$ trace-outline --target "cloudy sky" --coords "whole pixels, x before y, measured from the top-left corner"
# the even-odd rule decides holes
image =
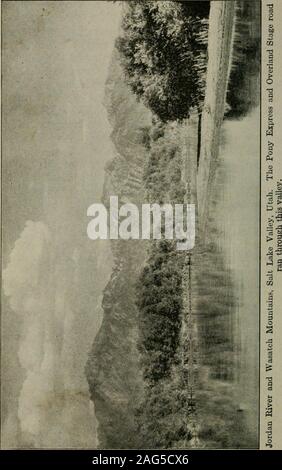
[[[120,18],[120,6],[111,2],[95,1],[13,1],[3,3],[3,145],[4,295],[4,308],[2,332],[4,360],[2,366],[3,381],[3,421],[2,442],[5,447],[92,447],[96,446],[94,413],[89,400],[87,384],[84,375],[84,367],[88,353],[101,320],[101,293],[110,273],[111,259],[108,245],[94,245],[86,236],[87,207],[98,200],[102,192],[104,164],[113,157],[113,149],[109,137],[111,131],[103,105],[104,85]]]

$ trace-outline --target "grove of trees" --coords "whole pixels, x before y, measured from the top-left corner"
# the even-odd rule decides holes
[[[206,69],[207,29],[207,19],[209,12],[209,1],[154,1],[150,0],[142,1],[134,0],[127,3],[122,24],[122,34],[117,40],[117,45],[127,81],[133,91],[162,121],[181,120],[188,117],[192,108],[199,106],[203,98],[204,78]]]

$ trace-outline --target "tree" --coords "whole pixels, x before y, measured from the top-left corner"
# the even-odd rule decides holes
[[[161,2],[149,0],[140,2],[135,0],[127,3],[126,9],[122,23],[122,34],[118,39],[116,44],[129,86],[138,97],[143,99],[145,104],[164,122],[171,120],[181,120],[188,117],[191,108],[197,107],[203,98],[203,83],[205,70],[207,39],[207,17],[209,10],[209,2],[186,1],[169,1]]]
[[[171,365],[177,361],[176,353],[178,348],[179,334],[181,323],[181,311],[182,307],[181,294],[181,268],[182,258],[175,250],[173,242],[163,240],[156,243],[147,265],[144,269],[140,277],[137,287],[137,304],[139,312],[139,347],[141,354],[141,361],[143,368],[143,375],[146,380],[152,384],[157,382],[170,374]]]

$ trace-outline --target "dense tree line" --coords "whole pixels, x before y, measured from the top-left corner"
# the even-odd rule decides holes
[[[181,325],[181,309],[182,305],[181,278],[181,259],[175,249],[172,242],[167,240],[163,240],[156,243],[145,268],[141,274],[137,291],[138,293],[138,299],[137,303],[139,311],[140,338],[139,343],[142,354],[142,361],[144,377],[152,384],[165,377],[169,376],[171,365],[175,362],[177,348],[179,344],[179,333]]]
[[[142,1],[134,1],[127,2],[127,10],[123,16],[121,36],[117,39],[117,46],[128,83],[135,94],[164,122],[171,120],[180,120],[189,116],[191,108],[199,106],[203,98],[204,78],[206,69],[207,29],[207,19],[209,12],[209,2],[205,1]]]
[[[138,281],[136,288],[137,298],[139,339],[138,343],[145,386],[143,399],[136,409],[136,417],[141,440],[146,448],[152,448],[185,447],[187,442],[191,439],[191,434],[186,422],[184,412],[187,395],[186,391],[181,382],[179,347],[180,335],[182,320],[182,283],[183,255],[175,249],[175,241],[162,240],[151,243],[149,256]],[[179,128],[173,124],[163,124],[159,119],[154,119],[151,128],[143,128],[143,141],[149,155],[145,165],[144,176],[144,182],[147,192],[147,201],[152,202],[183,202],[184,187],[181,178],[181,148],[179,137]]]
[[[146,187],[148,200],[153,203],[157,201],[161,204],[168,202],[178,203],[183,203],[185,192],[181,171],[182,167],[182,149],[180,143],[180,137],[179,128],[173,124],[164,124],[160,121],[154,119],[151,127],[146,136],[148,153],[149,157],[146,163],[144,173],[144,183]]]
[[[149,257],[140,277],[137,287],[137,301],[139,312],[139,326],[140,334],[139,345],[142,355],[143,376],[153,384],[163,378],[169,376],[171,367],[175,363],[177,350],[179,343],[179,333],[181,325],[182,293],[182,270],[183,256],[175,249],[175,241],[162,239],[151,244]],[[179,128],[171,124],[163,124],[158,119],[154,119],[151,128],[144,129],[144,139],[149,154],[144,171],[144,180],[148,202],[157,202],[161,204],[169,202],[183,202],[184,188],[181,178],[181,147],[179,143]]]

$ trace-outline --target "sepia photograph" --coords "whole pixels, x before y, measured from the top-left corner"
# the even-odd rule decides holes
[[[267,50],[267,96],[271,103],[274,60],[273,47],[275,27],[268,27],[266,39],[262,41],[263,3],[270,25],[274,14],[272,3],[258,0],[233,0],[14,1],[2,0],[2,201],[1,388],[1,448],[5,450],[129,450],[260,449],[260,384],[267,382],[266,415],[272,417],[273,307],[274,289],[263,302],[266,312],[261,320],[261,259],[273,265],[275,247],[261,256],[261,154],[266,158],[269,181],[275,145],[272,138],[276,123],[275,108],[266,110],[267,126],[262,125],[262,47]],[[267,244],[281,228],[279,216],[268,214],[266,229]],[[266,200],[270,212],[282,202],[282,178]],[[272,448],[272,420],[261,437],[267,448]],[[267,377],[261,376],[261,341],[266,349],[262,361]],[[273,272],[268,268],[266,286],[273,286]],[[268,146],[261,151],[262,126]],[[107,463],[99,455],[92,464]],[[267,336],[261,339],[261,325]]]

